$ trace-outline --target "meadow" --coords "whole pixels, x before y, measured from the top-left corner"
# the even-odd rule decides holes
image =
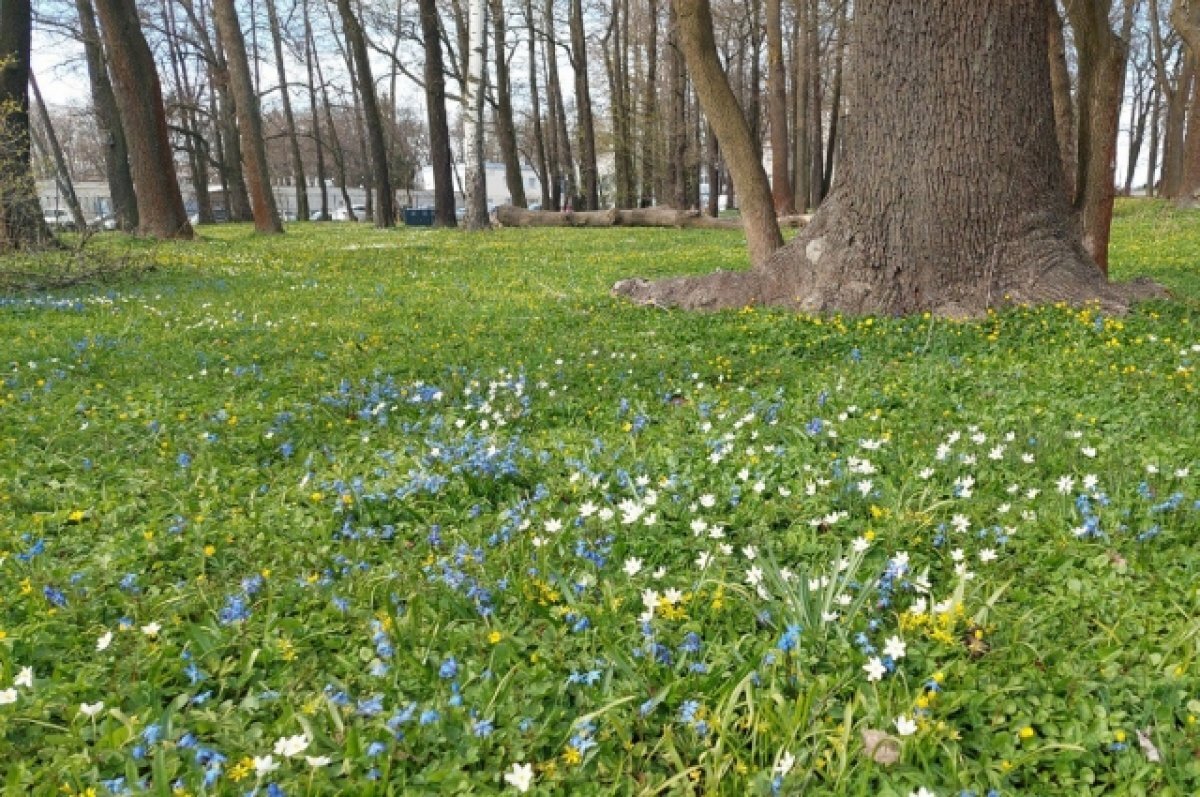
[[[705,316],[633,307],[607,296],[615,279],[737,268],[746,255],[738,233],[658,230],[499,230],[488,234],[297,223],[282,239],[257,238],[246,225],[203,228],[197,243],[155,246],[108,236],[94,244],[154,259],[156,270],[137,279],[52,295],[0,296],[0,794],[79,795],[537,794],[1188,795],[1200,791],[1200,352],[1200,214],[1134,201],[1119,206],[1112,256],[1116,278],[1151,275],[1178,297],[1111,318],[1092,308],[1012,308],[966,324],[928,318],[811,318],[755,309]]]

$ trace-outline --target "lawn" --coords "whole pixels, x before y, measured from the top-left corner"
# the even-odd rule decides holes
[[[1145,202],[1120,205],[1113,240],[1114,274],[1159,278],[1179,296],[1115,319],[1086,308],[1011,309],[981,320],[807,318],[756,310],[701,316],[632,307],[607,297],[615,279],[739,267],[745,247],[737,233],[657,230],[501,230],[487,235],[298,223],[281,239],[256,238],[247,226],[204,228],[199,242],[154,247],[112,238],[98,245],[152,255],[159,269],[137,280],[63,295],[0,298],[0,718],[0,794],[71,794],[554,794],[1189,795],[1200,791],[1200,328],[1200,216]]]

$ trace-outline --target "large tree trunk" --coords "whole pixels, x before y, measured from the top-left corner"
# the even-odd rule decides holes
[[[32,19],[30,0],[0,0],[0,254],[11,251],[40,248],[53,240],[42,215],[31,170],[31,146],[28,93],[30,68]]]
[[[131,231],[136,229],[138,223],[135,191],[129,166],[126,140],[109,77],[94,10],[90,0],[76,0],[82,40],[84,47],[94,112],[96,116],[98,132],[105,143],[105,167],[113,213],[119,230]]]
[[[831,193],[803,232],[758,269],[652,283],[628,279],[613,289],[641,302],[705,309],[734,308],[752,304],[782,305],[802,311],[900,314],[927,311],[954,317],[976,316],[1003,303],[1081,302],[1097,298],[1109,310],[1122,310],[1131,298],[1161,294],[1156,286],[1111,286],[1082,247],[1063,188],[1049,77],[1043,0],[931,0],[917,4],[863,0],[855,6],[855,68],[849,90],[856,113],[847,124],[845,155]]]
[[[713,34],[712,16],[708,0],[674,0],[680,27],[680,41],[688,67],[705,113],[718,139],[723,157],[741,198],[740,210],[744,219],[751,262],[756,265],[763,264],[784,243],[778,226],[770,187],[749,127],[720,63]]]
[[[154,59],[141,29],[134,0],[97,0],[96,4],[120,114],[129,145],[130,165],[137,196],[140,233],[149,237],[190,239],[193,235],[184,207],[176,173],[173,151],[170,144],[160,84]]]
[[[809,3],[805,0],[799,0],[796,4],[796,20],[794,26],[793,52],[795,60],[793,88],[795,99],[793,165],[793,185],[797,208],[802,210],[808,207],[811,185],[809,123],[809,100],[810,90],[807,25],[811,24],[808,19]]]
[[[229,66],[230,79],[236,102],[242,153],[247,176],[255,228],[258,233],[275,234],[283,231],[270,182],[263,129],[257,94],[253,84],[240,23],[233,0],[215,0],[213,9],[219,37],[222,41]]]
[[[434,225],[440,227],[453,227],[457,225],[448,119],[445,102],[445,81],[441,42],[441,34],[437,11],[436,0],[418,0],[425,57],[424,71],[426,104],[434,188]]]
[[[578,119],[581,195],[583,208],[593,210],[599,207],[598,176],[594,126],[588,72],[588,61],[583,18],[582,0],[570,0],[570,12],[571,62],[575,77],[575,100]]]
[[[1148,0],[1150,30],[1156,77],[1166,106],[1163,135],[1161,184],[1158,195],[1170,198],[1177,196],[1183,169],[1183,146],[1186,109],[1193,73],[1191,60],[1183,57],[1177,59],[1174,81],[1168,71],[1166,46],[1163,40],[1161,17],[1158,0]]]
[[[382,118],[374,85],[365,35],[349,0],[338,0],[337,5],[342,20],[344,31],[354,63],[360,99],[367,128],[371,162],[371,180],[375,187],[377,200],[374,209],[375,227],[388,228],[395,226],[395,207]]]
[[[551,171],[556,180],[552,191],[557,198],[554,202],[555,208],[573,206],[577,189],[574,161],[566,121],[566,116],[557,57],[558,45],[554,12],[554,0],[545,0],[544,28],[549,110],[552,132],[553,148],[557,157],[553,158]]]
[[[789,166],[788,112],[782,30],[781,0],[766,0],[768,103],[772,165],[771,185],[775,211],[779,213],[792,213],[796,210]]]
[[[686,207],[686,190],[684,168],[687,150],[686,112],[687,74],[680,37],[680,26],[675,2],[669,2],[667,53],[668,63],[668,91],[669,95],[667,128],[666,179],[665,197],[671,206],[681,209]]]
[[[496,131],[505,167],[506,184],[512,204],[522,207],[527,205],[514,124],[507,44],[507,23],[503,0],[489,0],[494,36],[496,74]]]
[[[1064,33],[1064,22],[1058,10],[1057,0],[1045,0],[1052,94],[1056,125],[1056,134],[1059,145],[1064,175],[1064,187],[1068,197],[1075,197],[1076,148],[1076,128],[1071,76],[1067,61],[1067,51]]]
[[[268,19],[284,117],[285,130],[292,167],[297,209],[297,220],[306,221],[310,216],[306,176],[300,150],[296,124],[291,102],[290,91],[283,56],[282,37],[280,31],[280,24],[275,0],[266,0]]]

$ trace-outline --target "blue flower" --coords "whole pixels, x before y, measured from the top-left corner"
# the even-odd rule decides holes
[[[449,680],[457,676],[459,667],[455,657],[449,657],[442,662],[439,671],[439,676],[444,679]]]
[[[435,709],[425,709],[419,717],[419,724],[423,726],[435,723],[440,720],[440,715]]]

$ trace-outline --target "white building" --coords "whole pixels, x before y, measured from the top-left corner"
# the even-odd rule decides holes
[[[512,198],[508,190],[504,163],[486,162],[485,167],[486,194],[489,206],[504,204],[512,204]],[[540,182],[535,172],[527,166],[522,166],[522,176],[527,202],[536,203],[540,198]],[[464,166],[456,161],[453,165],[455,188],[455,204],[462,207],[465,203],[464,181],[465,179]],[[430,192],[434,191],[433,166],[423,166],[417,177],[417,186],[419,191]]]

